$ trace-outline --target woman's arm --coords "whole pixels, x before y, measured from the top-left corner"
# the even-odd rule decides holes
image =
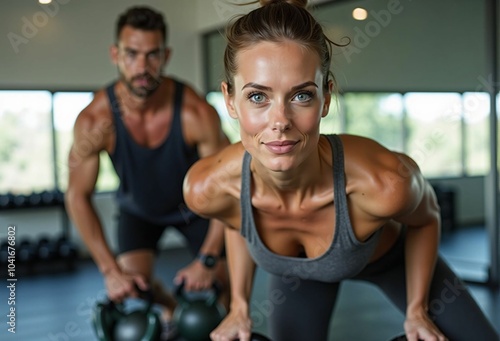
[[[231,287],[231,300],[229,313],[220,325],[211,333],[211,338],[216,339],[221,337],[225,337],[231,340],[237,338],[242,341],[249,340],[251,333],[251,323],[249,302],[252,290],[255,270],[255,264],[247,248],[245,240],[237,230],[226,228],[225,236],[226,244],[227,258]]]
[[[423,340],[446,340],[442,334],[430,319],[427,312],[428,308],[429,291],[437,258],[440,232],[440,220],[439,207],[432,188],[424,178],[415,162],[406,155],[389,151],[373,141],[355,137],[345,137],[346,150],[349,182],[352,205],[353,224],[364,234],[370,234],[391,219],[407,226],[407,232],[405,249],[407,306],[405,326],[406,335],[410,341]]]
[[[396,154],[399,161],[399,165],[393,179],[397,179],[398,183],[394,183],[394,200],[400,203],[393,207],[399,208],[394,214],[393,219],[407,225],[407,232],[405,248],[407,306],[405,326],[405,330],[408,340],[435,340],[434,336],[441,340],[446,339],[430,319],[428,315],[429,291],[437,258],[440,235],[440,212],[434,192],[432,188],[422,175],[415,162],[405,155],[401,154]]]
[[[416,339],[417,335],[422,339],[427,336],[425,331],[419,330],[420,321],[428,321],[429,288],[433,275],[435,264],[437,259],[440,234],[440,221],[439,210],[434,193],[431,187],[428,183],[422,180],[421,191],[423,192],[421,200],[417,208],[407,215],[398,219],[397,220],[407,225],[406,249],[405,253],[407,292],[407,306],[405,328],[407,333],[407,337],[412,336]]]

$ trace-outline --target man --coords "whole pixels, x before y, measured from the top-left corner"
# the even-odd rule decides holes
[[[112,62],[118,67],[119,79],[108,87],[97,92],[92,102],[78,116],[74,129],[74,140],[69,157],[70,174],[66,200],[68,211],[104,278],[109,298],[118,301],[139,295],[137,289],[147,290],[151,286],[156,301],[164,307],[162,315],[166,328],[166,339],[174,332],[169,322],[176,301],[153,277],[154,260],[158,242],[166,226],[174,226],[186,237],[191,251],[197,255],[193,262],[176,274],[175,283],[183,282],[186,290],[210,288],[215,280],[224,283],[226,279],[225,262],[219,259],[223,246],[223,226],[217,220],[208,221],[197,216],[185,206],[182,194],[182,183],[186,172],[196,160],[214,153],[230,143],[222,131],[218,113],[191,88],[175,79],[163,76],[162,71],[169,59],[171,51],[166,46],[167,27],[160,13],[145,7],[133,7],[118,18],[115,44],[110,50]],[[102,150],[108,153],[121,180],[116,199],[119,208],[118,229],[118,254],[116,258],[106,241],[101,223],[91,201],[99,170],[99,155]]]

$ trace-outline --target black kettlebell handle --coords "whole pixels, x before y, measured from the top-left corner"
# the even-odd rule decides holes
[[[139,298],[142,299],[147,302],[147,305],[145,310],[148,311],[150,310],[154,302],[154,295],[152,289],[144,290],[139,289],[141,288],[136,287],[136,289],[139,293]]]
[[[154,301],[154,295],[151,289],[145,290],[141,290],[137,285],[135,288],[138,293],[139,293],[138,298],[143,300],[147,303],[146,304],[144,311],[150,311],[153,305]],[[109,309],[123,316],[126,314],[122,311],[123,307],[123,303],[116,303],[112,301],[108,296],[103,304],[107,306],[108,308]]]
[[[214,281],[212,285],[212,289],[214,293],[213,295],[208,298],[207,297],[206,303],[211,306],[215,304],[221,292],[221,287],[218,283],[217,281]],[[175,290],[175,294],[180,300],[185,302],[189,302],[189,299],[186,297],[184,289],[185,282],[183,280],[177,287]]]
[[[263,335],[259,333],[253,332],[252,333],[250,339],[250,341],[271,341],[270,339]],[[237,339],[233,341],[238,341],[241,339]]]

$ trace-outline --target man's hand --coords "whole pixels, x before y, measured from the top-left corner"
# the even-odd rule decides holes
[[[187,291],[196,291],[208,289],[211,289],[216,279],[216,272],[214,267],[210,269],[201,264],[199,260],[195,260],[184,268],[178,271],[174,280],[175,285],[179,285],[184,282],[184,289]]]
[[[143,276],[124,273],[119,270],[111,270],[110,272],[104,275],[105,283],[109,299],[115,302],[120,302],[129,297],[138,297],[140,292],[136,289],[139,289],[142,291],[146,291],[150,288],[146,280]]]

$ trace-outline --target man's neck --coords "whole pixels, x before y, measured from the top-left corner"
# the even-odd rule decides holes
[[[121,106],[125,112],[141,114],[144,114],[148,112],[154,112],[166,99],[167,93],[165,90],[167,86],[166,81],[163,78],[159,86],[154,92],[147,96],[138,96],[131,91],[123,82],[120,82],[117,88],[117,96]]]

